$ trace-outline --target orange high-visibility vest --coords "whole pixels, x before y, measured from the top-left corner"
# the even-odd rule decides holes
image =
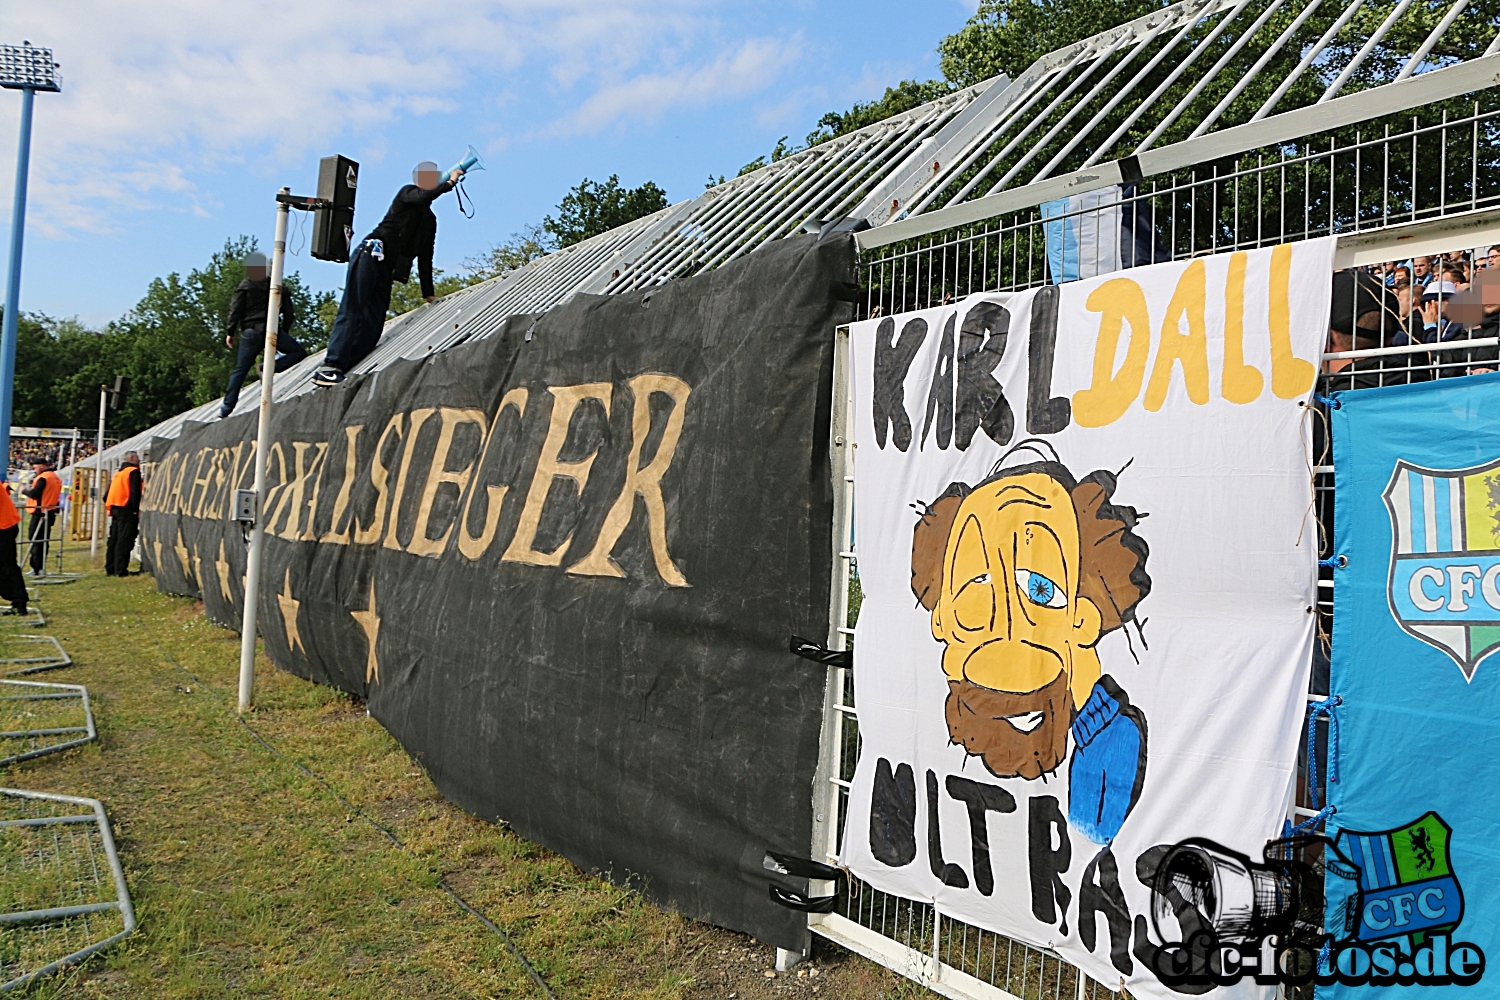
[[[106,508],[122,508],[128,505],[130,497],[130,473],[137,470],[135,466],[125,466],[115,473],[112,478],[106,499]]]
[[[42,473],[37,477],[45,484],[40,504],[41,509],[45,511],[54,511],[58,509],[62,490],[62,481],[55,471],[49,470]],[[27,510],[32,513],[38,509],[38,502],[34,499],[28,498]]]
[[[0,531],[12,528],[19,524],[21,518],[13,502],[8,486],[0,486]]]

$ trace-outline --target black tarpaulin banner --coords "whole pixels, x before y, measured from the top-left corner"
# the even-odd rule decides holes
[[[787,634],[828,634],[832,493],[827,460],[833,329],[852,314],[829,290],[853,277],[853,241],[802,237],[775,242],[741,262],[642,294],[580,298],[475,341],[276,405],[262,520],[267,530],[258,618],[267,653],[280,668],[368,699],[371,712],[423,765],[446,796],[477,816],[505,819],[522,835],[680,911],[791,949],[806,944],[805,917],[770,902],[765,853],[807,854],[824,679],[787,651]],[[253,412],[152,443],[142,520],[147,559],[162,590],[201,597],[212,620],[238,626],[247,546],[233,515],[233,490],[253,485]]]

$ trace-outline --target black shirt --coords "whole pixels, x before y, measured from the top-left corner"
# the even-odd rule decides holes
[[[270,296],[270,277],[257,282],[244,278],[232,293],[229,316],[226,322],[226,334],[234,335],[243,330],[252,330],[263,334],[265,330]],[[289,333],[293,323],[294,315],[289,296],[284,291],[280,298],[279,331]]]
[[[384,244],[385,262],[395,280],[406,282],[410,280],[410,268],[414,259],[417,263],[423,297],[433,297],[432,258],[438,221],[429,206],[435,199],[453,188],[453,182],[446,181],[429,191],[414,184],[405,185],[398,192],[383,220],[367,237],[381,240]]]

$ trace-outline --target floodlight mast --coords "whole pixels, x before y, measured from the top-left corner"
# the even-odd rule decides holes
[[[10,431],[13,406],[13,386],[19,313],[19,293],[29,161],[33,101],[36,91],[59,92],[61,82],[51,48],[33,48],[27,40],[22,46],[0,45],[0,88],[22,90],[21,119],[3,324],[0,328],[0,453],[5,460],[4,478],[9,478]]]

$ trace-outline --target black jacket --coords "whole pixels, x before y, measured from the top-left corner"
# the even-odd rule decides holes
[[[1472,368],[1486,368],[1500,371],[1500,347],[1488,346],[1463,350],[1452,350],[1433,353],[1434,360],[1442,364],[1438,374],[1449,377],[1469,374]],[[1446,343],[1468,340],[1490,339],[1500,336],[1500,314],[1485,317],[1484,323],[1472,328],[1457,324],[1451,325],[1449,334],[1442,339]]]
[[[226,334],[232,336],[243,330],[253,330],[260,333],[265,332],[270,292],[270,277],[258,282],[253,282],[248,278],[243,279],[232,294],[229,314],[225,328]],[[279,331],[289,333],[294,322],[294,314],[289,297],[284,289],[280,299],[280,312]]]
[[[445,181],[432,190],[425,190],[414,184],[404,185],[397,194],[383,220],[368,237],[381,240],[384,244],[385,262],[394,280],[405,282],[410,281],[410,268],[414,259],[417,263],[423,297],[433,297],[432,259],[435,243],[437,220],[430,207],[431,202],[454,187],[452,181]]]

